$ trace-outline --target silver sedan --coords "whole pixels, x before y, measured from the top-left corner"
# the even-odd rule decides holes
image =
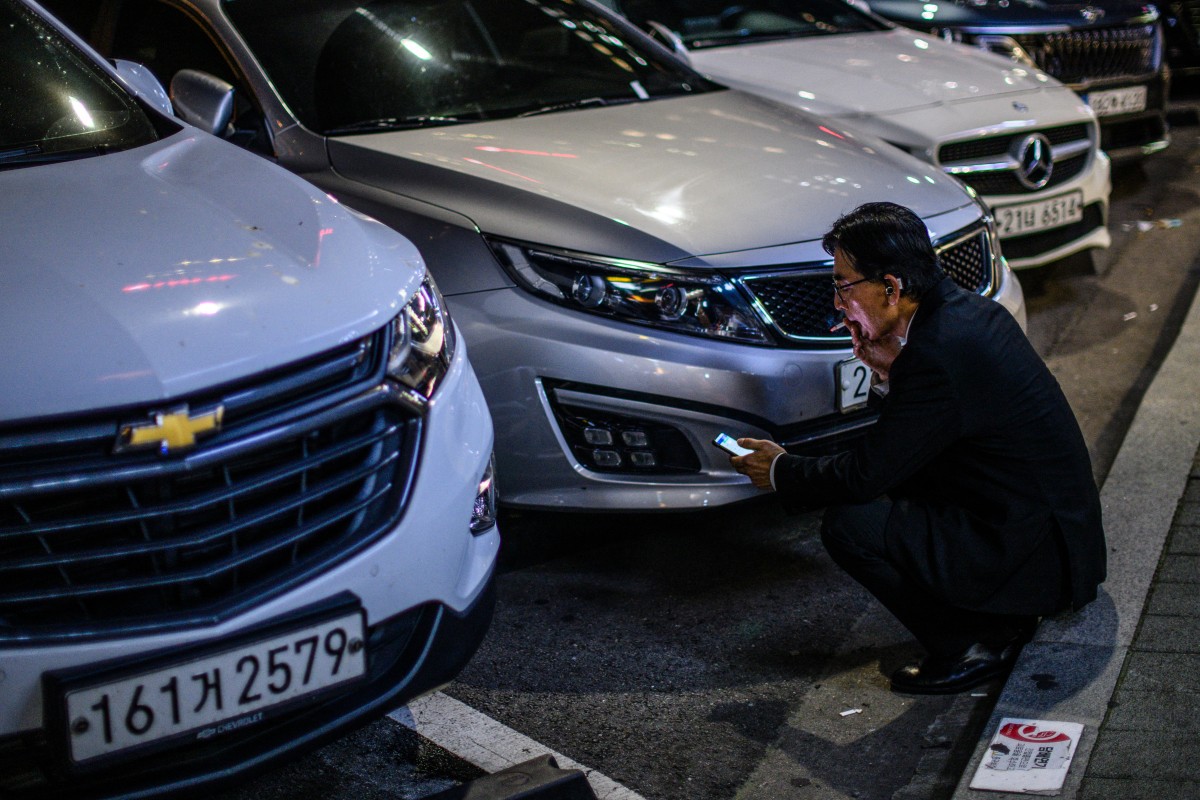
[[[1023,294],[1000,254],[992,222],[973,192],[931,165],[830,121],[710,82],[625,21],[592,4],[550,0],[379,0],[369,3],[346,0],[129,0],[101,6],[103,18],[71,20],[105,54],[143,62],[170,86],[177,113],[300,173],[345,203],[406,233],[424,254],[467,341],[494,420],[500,497],[509,506],[602,510],[698,508],[740,501],[758,492],[710,442],[720,432],[770,438],[807,452],[841,446],[873,420],[864,405],[867,370],[852,359],[845,331],[829,331],[834,323],[829,259],[818,240],[836,217],[865,201],[888,199],[910,206],[924,218],[950,272],[963,286],[995,298],[1024,320]]]

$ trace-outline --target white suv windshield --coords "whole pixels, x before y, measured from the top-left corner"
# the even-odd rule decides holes
[[[709,89],[713,86],[651,45],[643,47],[628,40],[639,36],[629,26],[567,0],[264,0],[227,0],[224,7],[290,108],[307,128],[330,135],[495,119],[588,106],[633,102]]]
[[[13,0],[0,0],[0,75],[4,76],[0,91],[0,170],[78,158],[141,145],[158,138],[153,125],[138,103],[56,31]]]

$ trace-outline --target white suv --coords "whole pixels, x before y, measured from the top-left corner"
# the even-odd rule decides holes
[[[420,254],[409,240],[345,207],[268,161],[170,118],[158,84],[130,64],[107,65],[28,3],[0,0],[0,109],[2,337],[7,354],[0,364],[0,784],[0,797],[140,797],[232,778],[299,748],[312,747],[450,680],[473,654],[491,618],[492,576],[498,545],[491,484],[492,425],[478,382]]]

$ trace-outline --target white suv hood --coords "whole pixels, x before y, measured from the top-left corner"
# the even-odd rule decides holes
[[[907,115],[906,125],[915,129],[936,128],[927,138],[997,126],[1007,120],[1020,120],[1031,114],[1017,110],[1014,101],[1030,107],[1043,125],[1089,118],[1083,103],[1058,81],[1038,71],[1025,68],[994,55],[902,29],[888,31],[815,37],[689,51],[688,56],[695,68],[725,84],[752,91],[820,115],[848,119]],[[929,115],[925,121],[914,111]]]
[[[0,173],[0,189],[6,199],[0,225],[3,302],[0,331],[6,354],[0,361],[0,420],[28,419],[101,408],[157,402],[296,360],[370,332],[395,315],[423,278],[424,266],[411,242],[347,211],[307,183],[230,144],[192,131],[134,150]]]
[[[871,137],[854,134],[791,108],[737,91],[716,91],[695,96],[546,114],[528,118],[332,139],[328,148],[334,169],[346,178],[439,205],[469,217],[483,232],[608,256],[661,263],[703,255],[741,251],[819,239],[837,217],[864,202],[887,199],[907,205],[924,218],[975,205],[962,186],[933,167]]]

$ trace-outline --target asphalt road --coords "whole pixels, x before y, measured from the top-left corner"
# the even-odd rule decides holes
[[[650,800],[778,799],[939,800],[950,796],[1000,687],[956,697],[905,698],[888,692],[886,675],[921,651],[876,603],[835,567],[820,547],[816,514],[787,518],[771,501],[692,514],[605,517],[562,514],[506,514],[501,521],[504,536],[497,617],[480,652],[446,694],[610,777]],[[1173,146],[1143,163],[1116,168],[1111,223],[1115,245],[1099,263],[1080,257],[1022,276],[1029,311],[1029,336],[1063,385],[1083,428],[1099,481],[1103,480],[1141,397],[1172,339],[1200,279],[1200,126],[1190,104],[1176,118]],[[417,798],[480,772],[431,745],[390,720],[385,720],[223,798]]]

